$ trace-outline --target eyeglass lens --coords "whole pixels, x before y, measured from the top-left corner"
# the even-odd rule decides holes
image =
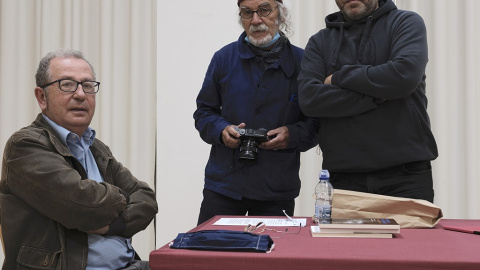
[[[259,17],[265,17],[269,15],[274,9],[273,9],[270,7],[261,7],[256,10],[252,10],[246,9],[241,10],[240,14],[239,15],[244,19],[249,19],[253,18],[253,14],[256,13],[257,13]]]
[[[97,93],[99,84],[96,82],[89,82],[91,81],[83,82],[77,82],[72,80],[64,79],[66,80],[61,80],[59,81],[59,85],[61,90],[67,92],[75,92],[78,87],[79,84],[81,84],[84,92],[89,93]]]

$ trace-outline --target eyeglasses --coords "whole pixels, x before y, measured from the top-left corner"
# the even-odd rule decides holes
[[[244,231],[248,232],[255,233],[259,234],[264,232],[265,231],[271,231],[280,233],[293,234],[299,234],[301,230],[301,222],[298,227],[298,231],[294,232],[288,232],[288,228],[285,228],[285,230],[276,230],[278,229],[267,228],[265,223],[264,222],[260,222],[255,225],[249,224],[244,228]]]
[[[77,90],[79,85],[82,85],[82,88],[85,93],[90,94],[98,93],[99,89],[100,82],[92,81],[79,82],[74,80],[68,79],[60,79],[46,84],[42,86],[40,86],[40,88],[44,88],[58,82],[60,91],[72,93],[76,91]]]
[[[256,10],[244,9],[241,10],[239,14],[240,17],[244,19],[249,19],[253,18],[255,12],[260,17],[265,17],[269,15],[274,10],[278,8],[278,4],[276,7],[272,9],[269,7],[261,7]]]

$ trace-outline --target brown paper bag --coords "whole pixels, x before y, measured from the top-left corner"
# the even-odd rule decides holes
[[[334,192],[332,206],[332,218],[337,219],[366,218],[393,218],[400,224],[401,228],[430,228],[437,224],[443,216],[441,209],[435,205],[425,200],[396,197],[373,194],[339,189],[335,189]]]

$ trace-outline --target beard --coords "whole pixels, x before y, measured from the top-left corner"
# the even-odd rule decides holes
[[[249,31],[248,38],[251,44],[257,47],[261,47],[266,45],[270,43],[272,41],[273,37],[270,33],[268,33],[269,28],[267,25],[263,24],[255,26],[253,25],[250,26]],[[267,32],[267,35],[264,37],[260,39],[256,39],[250,34],[258,31],[262,31]]]
[[[352,8],[348,8],[344,7],[341,11],[341,12],[346,19],[350,21],[357,21],[362,19],[368,16],[374,12],[378,7],[378,2],[376,1],[367,1],[363,2],[362,0],[362,3],[356,4]]]

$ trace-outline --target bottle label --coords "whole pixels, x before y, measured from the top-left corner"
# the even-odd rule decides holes
[[[324,206],[318,205],[316,205],[315,208],[315,222],[318,222],[318,220],[323,219],[330,219],[331,217],[331,206],[327,205],[322,205]]]
[[[321,212],[319,215],[319,217],[323,219],[327,218],[331,218],[331,206],[328,206],[326,205],[322,207],[321,210],[319,208],[319,212],[320,210]]]

